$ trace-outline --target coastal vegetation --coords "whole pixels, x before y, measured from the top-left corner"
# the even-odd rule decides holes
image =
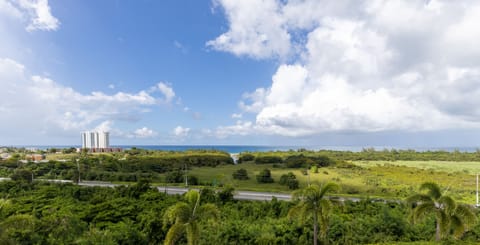
[[[47,153],[47,160],[42,163],[24,159],[25,152],[14,151],[9,159],[0,160],[0,175],[14,180],[0,182],[0,243],[5,244],[110,244],[152,244],[177,242],[175,244],[307,244],[316,241],[326,244],[344,244],[429,242],[437,239],[467,243],[480,240],[480,226],[475,222],[479,213],[466,205],[475,202],[475,173],[480,171],[479,153],[448,152],[380,151],[365,150],[360,152],[311,151],[303,150],[280,152],[252,152],[240,154],[236,165],[228,153],[214,150],[196,150],[181,152],[133,149],[116,153]],[[235,190],[293,193],[295,198],[291,201],[235,201],[233,195]],[[182,185],[188,184],[199,189],[185,196],[168,196],[149,186]],[[80,180],[110,181],[129,185],[113,188],[83,187],[73,184]],[[55,184],[38,181],[42,179],[72,179],[72,184]],[[324,206],[314,212],[308,200],[316,200]],[[337,196],[356,197],[334,205]],[[211,207],[204,217],[196,207]],[[193,214],[193,209],[200,213],[191,217],[182,214]],[[326,191],[321,188],[333,186]]]
[[[328,184],[318,188],[313,185],[298,192],[298,199],[291,201],[239,201],[223,197],[219,194],[226,189],[203,189],[199,192],[192,191],[185,195],[168,195],[149,187],[149,182],[141,181],[132,185],[113,188],[91,187],[84,187],[72,184],[55,184],[46,182],[2,181],[0,185],[0,244],[159,244],[170,241],[169,237],[175,237],[176,244],[185,244],[189,242],[197,244],[311,244],[314,239],[314,214],[318,213],[318,242],[333,244],[400,244],[412,242],[431,243],[435,236],[435,215],[429,214],[413,223],[410,220],[411,206],[402,201],[377,201],[367,198],[356,201],[347,201],[337,204],[328,204],[327,193],[334,188],[327,188]],[[472,223],[463,235],[458,237],[446,236],[442,239],[453,244],[467,244],[474,243],[480,239],[480,224]],[[322,204],[321,210],[315,209],[314,202],[319,200]],[[191,224],[195,227],[187,228]]]

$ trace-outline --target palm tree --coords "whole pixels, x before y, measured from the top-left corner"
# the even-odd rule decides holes
[[[435,238],[437,242],[444,236],[452,232],[455,237],[458,238],[468,229],[468,226],[474,222],[476,218],[474,213],[469,206],[462,204],[457,204],[450,196],[442,195],[440,188],[436,183],[430,182],[425,182],[420,186],[420,190],[426,190],[426,193],[416,194],[407,198],[407,202],[413,207],[412,212],[412,217],[414,222],[422,219],[429,213],[435,214],[436,230]]]
[[[313,216],[314,245],[317,245],[318,235],[319,221],[320,223],[320,236],[322,241],[326,242],[326,237],[328,229],[330,212],[333,208],[332,202],[328,199],[324,198],[327,192],[338,190],[339,186],[334,183],[327,183],[321,187],[317,185],[312,184],[305,188],[294,193],[293,196],[294,199],[300,200],[300,202],[289,211],[289,216],[300,216],[304,221],[306,217]]]
[[[186,232],[188,245],[196,245],[199,238],[199,222],[202,220],[212,218],[217,218],[219,212],[217,208],[214,204],[208,204],[200,205],[200,195],[198,191],[190,190],[185,195],[185,202],[180,202],[168,208],[164,215],[164,227],[173,224],[167,233],[164,244],[168,245],[175,244],[175,241],[180,238],[181,235]]]

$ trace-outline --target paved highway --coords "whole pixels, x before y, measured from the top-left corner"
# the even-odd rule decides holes
[[[270,200],[274,197],[278,199],[279,200],[284,200],[286,201],[291,200],[291,195],[287,194],[275,193],[262,192],[240,191],[235,191],[234,195],[234,199],[243,200],[260,200],[258,201],[266,200]],[[188,188],[176,187],[157,187],[157,188],[160,192],[164,192],[170,194],[182,194],[188,191],[189,190]]]
[[[289,201],[293,197],[289,194],[277,193],[264,192],[242,191],[234,191],[234,199],[241,200],[269,201],[274,197],[278,200]],[[156,187],[158,191],[173,195],[178,194],[183,194],[191,189],[200,190],[197,188],[171,187],[158,186]],[[87,186],[94,187],[92,186],[103,187],[108,187],[113,188],[117,186],[121,186],[121,184],[114,184],[110,182],[92,181],[83,181],[78,185],[83,186]],[[337,200],[341,202],[348,200],[356,202],[360,200],[360,198],[350,197],[336,197],[332,196],[331,198]],[[57,183],[72,183],[72,180],[65,180],[43,179],[35,179],[35,181],[45,181]],[[5,180],[10,180],[10,178],[0,178],[0,181]]]

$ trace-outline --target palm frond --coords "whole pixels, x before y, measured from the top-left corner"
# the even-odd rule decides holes
[[[423,219],[426,215],[426,214],[435,210],[435,204],[432,202],[422,202],[424,203],[420,203],[413,211],[413,222],[415,223],[418,221]]]
[[[458,204],[455,210],[455,216],[458,216],[467,227],[475,223],[477,219],[477,218],[474,211],[470,206],[462,204],[459,205]]]
[[[214,204],[210,203],[202,205],[198,208],[197,215],[200,219],[204,220],[205,219],[217,219],[219,216],[220,215],[219,210]]]
[[[436,223],[437,221],[440,227],[441,235],[441,236],[445,236],[449,231],[450,224],[451,220],[450,218],[451,218],[445,211],[440,209],[436,209]]]
[[[304,190],[306,189],[301,189],[294,191],[292,194],[292,201],[296,202],[302,200],[304,195]]]
[[[164,224],[165,227],[170,224],[174,223],[175,222],[179,222],[183,223],[187,222],[190,216],[190,209],[189,205],[183,202],[180,202],[168,208],[165,213],[163,218]]]
[[[184,224],[180,224],[176,223],[169,229],[165,238],[164,244],[167,245],[174,245],[175,243],[185,230],[185,228],[186,228]]]
[[[200,196],[199,192],[195,190],[189,190],[185,195],[185,197],[184,197],[188,204],[189,203],[191,205],[195,205],[195,202],[196,204],[200,197]]]
[[[186,228],[187,234],[187,241],[188,245],[194,245],[196,244],[198,240],[200,235],[199,232],[199,228],[197,223],[195,222],[191,223],[189,223]]]
[[[455,215],[451,217],[450,226],[452,231],[455,238],[460,238],[463,234],[466,229],[466,227],[462,220],[459,216]]]
[[[438,203],[440,204],[447,214],[452,215],[456,208],[456,202],[449,196],[442,196],[438,199]]]
[[[322,186],[322,187],[319,194],[320,198],[323,198],[327,192],[331,192],[336,191],[340,188],[337,184],[330,182]]]
[[[420,190],[427,190],[427,194],[435,200],[438,200],[442,195],[440,187],[435,183],[433,182],[425,182],[420,186]]]
[[[406,202],[411,205],[412,204],[420,202],[433,202],[433,199],[429,196],[425,194],[415,194],[411,196],[409,196],[406,200]]]
[[[320,200],[320,209],[322,213],[329,214],[333,208],[333,206],[330,200],[325,199],[321,199],[323,200]]]

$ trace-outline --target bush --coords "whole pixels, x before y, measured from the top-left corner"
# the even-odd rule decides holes
[[[182,171],[171,171],[173,172],[168,172],[165,177],[165,181],[168,183],[182,183],[184,180],[184,175]]]
[[[227,186],[217,193],[219,201],[223,203],[230,202],[234,200],[234,188],[230,186]]]
[[[26,182],[31,183],[33,180],[32,172],[28,170],[22,169],[19,169],[15,170],[14,174],[11,175],[11,179],[15,181]]]
[[[291,172],[287,173],[289,174],[285,174],[281,176],[279,183],[282,185],[284,185],[288,186],[288,188],[292,190],[300,188],[299,187],[299,181],[297,180],[295,175]]]
[[[281,163],[283,162],[282,158],[277,156],[260,156],[255,158],[255,163],[258,164],[266,164]]]
[[[255,156],[254,155],[249,153],[244,153],[246,154],[241,154],[239,158],[238,163],[246,162],[250,161],[254,161],[255,160]]]
[[[318,156],[316,157],[312,157],[310,158],[317,166],[322,167],[330,166],[335,165],[336,161],[327,156]]]
[[[242,168],[243,169],[239,169],[235,171],[232,175],[234,179],[243,180],[247,180],[249,179],[248,175],[247,170]]]
[[[309,159],[302,155],[293,155],[295,156],[290,156],[286,158],[285,163],[286,167],[289,168],[298,168],[306,166],[307,160],[307,159]]]
[[[273,183],[274,181],[272,177],[271,178],[271,173],[269,169],[264,169],[264,170],[260,172],[260,174],[256,176],[257,182],[262,183]]]
[[[198,185],[199,182],[197,177],[192,175],[188,175],[188,184],[191,185]]]

